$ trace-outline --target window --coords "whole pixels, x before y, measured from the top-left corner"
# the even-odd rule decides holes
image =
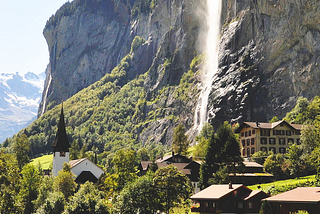
[[[248,135],[251,136],[251,130],[249,130]]]
[[[65,152],[63,151],[60,152],[60,157],[65,157]]]
[[[263,152],[267,152],[267,147],[261,147],[261,151]]]
[[[280,130],[280,135],[285,135],[285,130]]]
[[[255,130],[252,130],[252,135],[254,135],[255,134]]]
[[[241,137],[243,137],[244,136],[244,132],[241,132]]]
[[[212,205],[213,208],[217,207],[216,206],[215,202],[213,202]]]
[[[285,145],[286,144],[285,139],[286,138],[279,138],[279,145]]]
[[[275,139],[276,138],[269,138],[269,144],[271,145],[275,145],[276,144]]]
[[[243,202],[238,202],[238,208],[243,208]]]
[[[251,145],[254,145],[255,139],[253,137],[251,140]]]
[[[246,138],[248,136],[248,132],[246,130],[245,135]]]
[[[286,148],[280,147],[279,149],[279,153],[284,154],[286,153]]]
[[[267,138],[261,138],[261,144],[267,144]]]
[[[278,130],[273,130],[273,135],[277,135],[278,134]]]
[[[266,129],[261,129],[261,136],[270,136],[270,130]]]
[[[286,130],[286,134],[287,136],[291,136],[291,130]]]
[[[247,146],[250,146],[250,139],[247,139]]]
[[[247,156],[250,156],[250,148],[247,148]]]
[[[249,203],[248,206],[249,204],[249,209],[253,209],[253,202],[249,202]]]
[[[245,140],[242,140],[242,146],[245,147]]]
[[[275,155],[276,153],[276,148],[275,147],[271,147],[270,146],[269,151],[272,151]]]
[[[242,151],[242,155],[245,156],[246,156],[246,149],[243,149]]]
[[[209,205],[208,202],[205,202],[204,205],[206,208],[210,206]]]
[[[234,191],[234,197],[238,197],[238,192],[236,191]]]
[[[295,135],[300,135],[302,133],[299,131],[295,131]]]
[[[253,146],[251,149],[251,154],[254,154],[255,152],[255,148]]]

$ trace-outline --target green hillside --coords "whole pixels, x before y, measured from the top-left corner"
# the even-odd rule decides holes
[[[154,123],[157,121],[165,121],[166,124],[173,126],[179,122],[178,114],[175,109],[183,109],[183,107],[179,108],[165,108],[165,102],[169,96],[174,97],[180,106],[185,106],[185,103],[192,99],[193,94],[198,92],[196,91],[194,75],[197,64],[201,63],[201,57],[196,57],[192,62],[190,71],[183,75],[179,84],[175,86],[166,86],[159,90],[147,96],[147,92],[144,86],[145,82],[148,77],[148,72],[130,80],[128,76],[133,58],[133,49],[130,54],[123,58],[120,63],[111,73],[104,76],[101,80],[86,88],[67,100],[63,104],[67,134],[72,147],[83,153],[87,152],[86,157],[93,157],[93,152],[98,153],[98,160],[100,164],[104,164],[107,156],[124,147],[131,147],[137,151],[142,148],[142,144],[138,137],[139,133],[143,132],[149,123]],[[55,137],[60,113],[61,105],[50,108],[53,106],[48,106],[48,111],[29,126],[18,134],[23,133],[27,135],[31,143],[31,147],[32,155],[43,153],[51,151],[51,144]],[[164,153],[167,147],[161,143],[153,143],[152,135],[148,141],[144,146],[147,148],[148,154],[151,159]],[[162,65],[160,65],[164,73],[170,65],[170,59],[166,59]],[[13,139],[9,139],[5,144],[10,144]],[[134,39],[133,46],[137,46],[136,45]],[[55,105],[54,103],[50,103],[49,105]]]
[[[53,155],[51,154],[49,155],[44,155],[42,156],[31,160],[31,163],[34,165],[38,165],[36,164],[40,163],[42,169],[50,169],[48,168],[52,167]]]
[[[316,181],[315,175],[309,175],[311,176],[307,176],[293,179],[282,180],[269,183],[253,185],[254,186],[249,186],[247,187],[253,190],[257,190],[259,189],[264,191],[265,192],[270,192],[272,196],[289,190],[293,189],[297,187],[310,186],[314,186]]]

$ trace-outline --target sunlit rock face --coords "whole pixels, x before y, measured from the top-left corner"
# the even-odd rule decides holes
[[[195,52],[195,43],[198,39],[196,15],[193,9],[197,7],[194,1],[178,0],[169,1],[163,0],[158,0],[156,5],[152,10],[138,14],[133,14],[134,6],[123,4],[119,1],[109,0],[103,0],[93,4],[86,4],[79,1],[74,1],[63,6],[57,12],[47,23],[43,32],[48,44],[48,48],[50,52],[50,62],[47,69],[47,76],[52,75],[51,82],[47,77],[45,92],[42,97],[47,110],[70,97],[82,89],[101,79],[106,74],[110,72],[130,50],[131,44],[135,36],[140,36],[147,42],[141,50],[135,56],[137,63],[128,78],[134,77],[149,70],[161,46],[167,49],[159,51],[160,57],[174,56],[183,48],[188,50],[184,54],[180,54],[181,58],[177,59],[176,67],[178,70],[182,66],[185,70],[179,70],[178,75],[171,78],[164,83],[173,82],[179,82],[179,76],[187,69]],[[155,82],[160,83],[156,72],[147,85],[154,89]],[[40,116],[44,106],[42,101],[39,110]]]
[[[133,14],[133,7],[112,0],[101,0],[94,4],[86,4],[81,1],[76,0],[65,4],[48,22],[44,31],[50,53],[50,62],[47,69],[47,77],[38,116],[50,109],[62,101],[67,99],[82,89],[99,80],[119,64],[120,60],[130,52],[131,44],[135,36],[141,36],[146,41],[134,54],[128,81],[143,73],[147,74],[144,84],[147,102],[158,91],[168,86],[176,87],[185,73],[189,70],[193,58],[206,51],[203,40],[206,36],[205,21],[206,0],[159,0],[153,9],[145,13]],[[315,0],[222,0],[222,6],[219,42],[218,70],[213,77],[207,107],[209,119],[216,129],[223,121],[235,122],[248,121],[267,121],[276,115],[280,118],[293,107],[299,95],[309,98],[319,94],[319,73],[320,25],[319,2]],[[199,65],[195,71],[194,77],[189,80],[193,85],[188,96],[193,98],[187,101],[178,100],[173,89],[169,88],[157,103],[143,108],[143,116],[160,107],[164,119],[150,122],[142,129],[138,131],[138,141],[170,143],[172,139],[173,129],[178,123],[183,123],[188,130],[194,126],[194,115],[201,89],[201,73],[205,66]],[[177,116],[177,121],[170,119],[170,115]],[[171,61],[165,69],[166,60]]]
[[[211,103],[209,104],[211,121],[213,123],[225,120],[230,121],[256,120],[265,121],[276,115],[280,118],[293,107],[298,97],[303,96],[309,98],[319,95],[320,90],[318,86],[320,82],[319,64],[320,56],[319,12],[320,2],[315,0],[308,1],[280,0],[271,1],[265,0],[229,0],[223,2],[223,24],[221,35],[219,71],[215,78],[210,96]]]

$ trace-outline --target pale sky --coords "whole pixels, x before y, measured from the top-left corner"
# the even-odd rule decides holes
[[[0,0],[0,73],[13,73],[18,72],[22,74],[26,73],[30,71],[38,74],[44,72],[49,61],[49,54],[47,44],[42,33],[47,20],[68,0]]]

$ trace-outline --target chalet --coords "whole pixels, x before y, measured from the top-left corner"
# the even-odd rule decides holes
[[[76,160],[72,160],[69,162],[69,150],[71,146],[68,139],[66,132],[64,119],[63,108],[62,106],[61,110],[60,119],[58,125],[58,130],[55,138],[52,144],[53,152],[53,171],[52,169],[53,176],[57,176],[59,171],[62,170],[64,162],[69,163],[72,172],[76,175],[76,182],[80,183],[84,183],[88,181],[96,182],[99,178],[104,172],[100,167],[93,163],[89,160],[85,158]]]
[[[268,202],[269,202],[270,205],[274,214],[280,214],[295,213],[299,211],[300,210],[304,210],[308,212],[310,214],[319,214],[320,212],[320,187],[299,187],[297,188],[289,191],[270,197],[263,199]]]
[[[240,213],[244,214],[255,213],[259,213],[261,205],[261,200],[265,198],[269,197],[269,195],[260,190],[252,190],[241,184],[231,184],[226,185],[213,185],[191,196],[191,198],[197,206],[193,206],[191,209],[192,212],[205,213],[226,213],[224,214],[233,213]]]
[[[258,151],[262,151],[266,152],[271,151],[275,154],[280,153],[286,153],[290,143],[300,144],[300,137],[302,125],[296,124],[290,124],[285,121],[278,121],[280,122],[271,123],[249,122],[243,122],[240,126],[235,132],[240,134],[240,138],[241,152],[243,157],[248,157]]]
[[[272,181],[274,177],[271,173],[264,172],[264,166],[255,162],[251,161],[244,161],[243,163],[245,167],[243,172],[236,173],[236,177],[232,172],[229,176],[230,181],[234,183],[240,183],[246,185],[251,185],[263,183],[267,183]]]
[[[171,153],[173,154],[166,156],[162,157],[158,159],[153,163],[152,161],[141,161],[138,168],[140,177],[141,176],[146,174],[146,173],[152,166],[154,163],[156,166],[156,168],[160,168],[168,166],[170,164],[174,165],[175,167],[189,178],[193,186],[194,190],[194,192],[198,192],[200,190],[198,186],[199,178],[200,164],[197,162],[185,156],[178,154],[174,154],[174,152]]]

